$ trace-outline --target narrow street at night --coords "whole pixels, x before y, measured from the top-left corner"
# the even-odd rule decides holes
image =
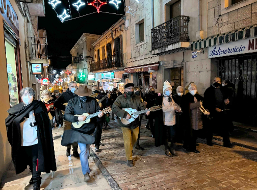
[[[177,150],[178,156],[169,158],[165,155],[163,146],[157,147],[154,146],[154,140],[151,136],[151,133],[143,126],[147,123],[144,121],[141,127],[141,146],[145,148],[143,151],[134,149],[134,154],[135,166],[130,168],[126,165],[126,161],[122,134],[121,130],[114,121],[111,121],[108,130],[103,130],[102,141],[104,146],[100,146],[101,152],[95,153],[91,153],[90,162],[91,173],[93,177],[90,182],[86,184],[83,180],[79,159],[73,158],[74,170],[74,174],[69,174],[68,158],[65,155],[65,148],[60,145],[63,128],[53,130],[56,157],[57,161],[57,169],[52,180],[51,174],[43,174],[41,189],[51,190],[66,189],[82,189],[102,190],[115,189],[121,189],[125,190],[130,189],[152,189],[193,190],[197,189],[202,190],[234,190],[232,189],[250,190],[257,189],[257,151],[254,150],[257,146],[253,147],[252,145],[257,142],[257,136],[255,132],[248,132],[241,128],[234,131],[235,135],[240,130],[240,139],[245,139],[238,142],[238,134],[231,138],[233,143],[244,145],[249,147],[234,146],[232,149],[223,147],[220,141],[220,137],[216,136],[215,144],[211,147],[206,144],[205,140],[201,139],[198,140],[200,154],[190,153],[185,153],[182,149],[181,145],[177,143]],[[12,166],[7,173],[2,190],[7,190],[32,189],[28,184],[30,178],[29,169],[16,176]],[[101,172],[96,165],[100,166]],[[93,145],[90,150],[94,150]]]

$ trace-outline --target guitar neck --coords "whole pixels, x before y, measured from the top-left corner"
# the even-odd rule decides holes
[[[100,111],[89,115],[87,118],[88,119],[90,119],[94,117],[99,116],[97,115],[101,112]]]
[[[133,113],[133,114],[138,115],[142,114],[147,112],[149,110],[141,110],[143,111],[138,111]]]

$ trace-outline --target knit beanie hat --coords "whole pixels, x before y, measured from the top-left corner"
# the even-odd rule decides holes
[[[166,81],[164,82],[163,91],[163,95],[164,93],[167,88],[171,88],[172,90],[172,87],[168,81]]]

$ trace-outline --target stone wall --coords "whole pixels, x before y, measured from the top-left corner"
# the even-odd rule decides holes
[[[242,3],[240,7],[239,8],[234,10],[233,6],[228,7],[224,9],[222,9],[222,0],[209,0],[208,5],[208,36],[212,36],[214,35],[221,34],[236,30],[253,25],[257,24],[257,2],[251,3],[253,4],[246,5]]]

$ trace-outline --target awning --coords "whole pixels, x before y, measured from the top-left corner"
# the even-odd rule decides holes
[[[213,36],[209,37],[208,38],[192,42],[191,45],[191,51],[194,51],[199,50],[203,48],[212,47],[218,45],[220,45],[226,43],[233,42],[244,39],[255,37],[257,36],[257,26],[249,26],[251,27],[244,28],[226,33]]]
[[[150,64],[137,66],[133,67],[128,67],[123,70],[127,73],[145,72],[147,72],[153,70],[153,71],[157,71],[159,68],[159,63],[153,63],[155,64]]]

